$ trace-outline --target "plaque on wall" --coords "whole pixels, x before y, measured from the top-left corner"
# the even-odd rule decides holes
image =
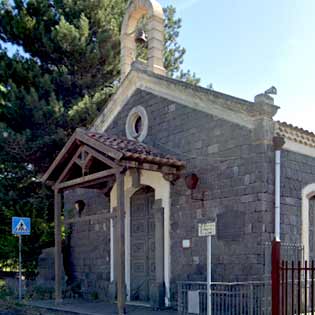
[[[241,211],[237,211],[231,210],[230,211],[226,211],[217,215],[217,236],[218,240],[227,241],[237,241],[241,239],[243,237],[245,229],[245,213]]]

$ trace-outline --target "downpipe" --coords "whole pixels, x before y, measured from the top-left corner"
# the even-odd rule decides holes
[[[272,272],[271,276],[272,284],[272,315],[280,315],[280,267],[281,253],[280,232],[281,232],[280,228],[281,194],[281,150],[285,142],[284,141],[283,137],[275,136],[273,139],[273,143],[275,151],[275,194],[274,233],[274,239],[272,243],[272,251],[271,255],[272,261]]]
[[[280,182],[281,174],[281,150],[276,150],[275,153],[275,221],[274,234],[275,240],[276,242],[280,242],[280,190],[281,180]]]

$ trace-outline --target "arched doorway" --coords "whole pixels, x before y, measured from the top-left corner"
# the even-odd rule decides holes
[[[315,260],[315,196],[311,196],[313,197],[309,198],[309,261],[314,260]]]
[[[154,205],[155,197],[154,189],[148,186],[145,186],[140,189],[131,197],[130,204],[130,265],[131,269],[130,278],[130,299],[136,301],[149,302],[152,294],[151,290],[155,282],[155,220],[153,205]]]
[[[314,229],[315,221],[315,200],[314,202],[315,194],[315,182],[304,187],[302,191],[302,216],[301,237],[302,243],[304,250],[304,254],[301,260],[305,260],[309,261],[311,257],[315,257],[315,248],[314,244],[315,238],[315,227]]]

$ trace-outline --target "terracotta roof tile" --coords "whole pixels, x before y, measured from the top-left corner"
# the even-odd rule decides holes
[[[157,164],[162,164],[170,166],[180,167],[184,167],[185,163],[179,160],[172,156],[163,153],[152,147],[142,143],[132,140],[125,138],[109,135],[104,133],[100,133],[88,131],[87,130],[86,135],[93,139],[98,141],[111,148],[123,154],[123,158],[127,159],[140,160],[146,162]]]
[[[282,136],[292,141],[311,147],[315,147],[315,134],[302,128],[300,128],[284,122],[277,121],[275,127],[275,131],[276,135]]]

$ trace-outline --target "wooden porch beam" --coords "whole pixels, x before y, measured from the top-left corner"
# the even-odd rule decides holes
[[[117,232],[116,230],[117,239],[116,237],[117,243],[116,259],[117,265],[117,297],[118,315],[122,315],[126,314],[125,305],[125,203],[124,201],[125,197],[124,188],[125,174],[119,171],[116,176],[117,192]]]
[[[54,194],[54,223],[55,245],[55,282],[55,303],[57,304],[62,302],[62,252],[61,229],[61,220],[62,198],[62,193],[55,189]]]
[[[116,213],[105,213],[103,214],[93,215],[77,218],[68,219],[64,221],[64,224],[68,224],[73,223],[83,222],[91,220],[99,220],[103,219],[104,221],[107,220],[112,219],[116,217]]]
[[[130,161],[122,160],[119,164],[130,168],[137,168],[152,171],[163,172],[168,171],[166,172],[176,174],[180,172],[179,171],[177,168],[168,166],[159,165],[157,164],[143,163],[135,161]]]
[[[95,180],[107,177],[113,175],[115,175],[119,169],[115,168],[117,169],[113,168],[115,169],[111,169],[103,171],[93,174],[85,176],[75,179],[61,183],[55,186],[55,188],[59,189],[63,189],[68,188],[75,186],[79,186],[89,182],[93,182]]]
[[[85,160],[82,164],[82,175],[84,175],[88,170],[92,162],[92,156],[93,158],[92,154],[91,154],[88,152],[87,151],[88,155]],[[84,149],[83,152],[86,152]]]
[[[95,185],[106,182],[106,183],[111,182],[112,182],[115,177],[114,175],[110,176],[104,177],[96,179],[95,179],[91,181],[86,182],[82,184],[83,183],[79,183],[73,186],[71,186],[71,189],[76,188],[88,188]],[[106,186],[104,189],[96,188],[102,192],[109,189],[107,185]]]

